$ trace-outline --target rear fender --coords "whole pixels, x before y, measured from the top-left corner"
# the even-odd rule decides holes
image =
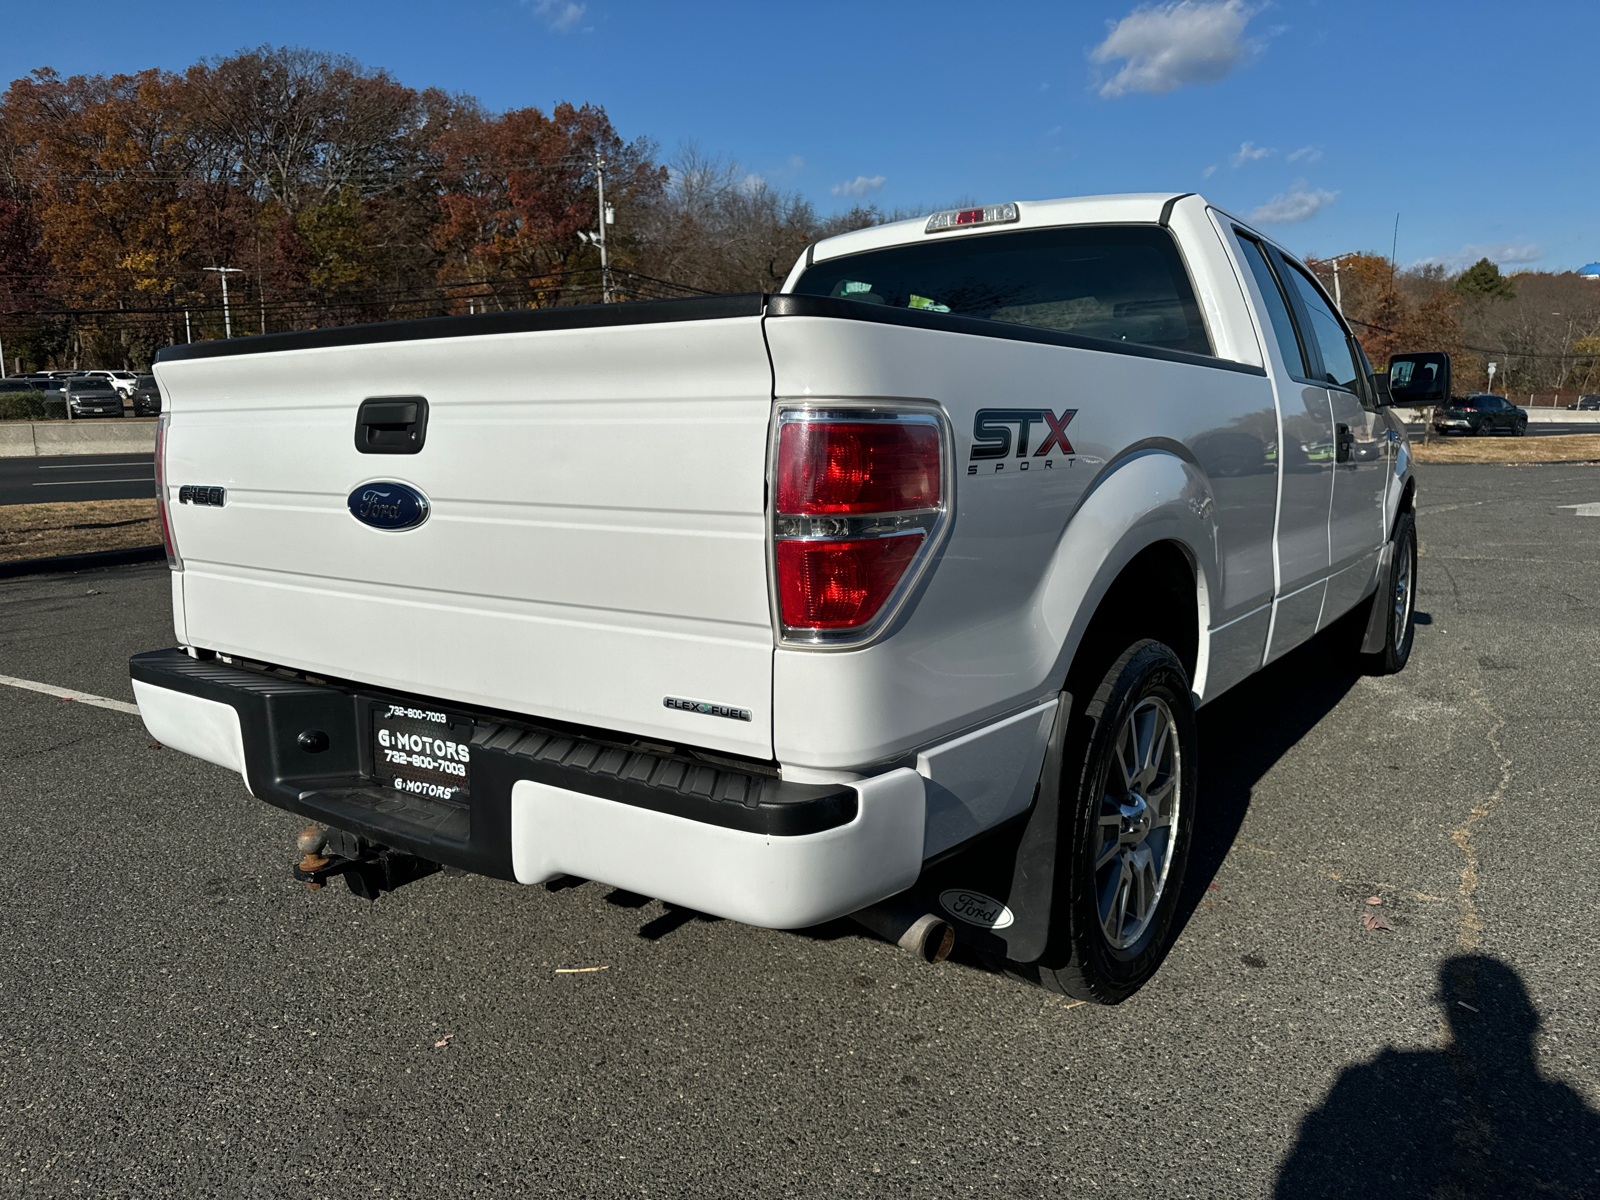
[[[1197,649],[1193,688],[1202,695],[1208,655],[1209,597],[1218,586],[1215,501],[1205,475],[1180,447],[1157,445],[1134,449],[1108,464],[1091,485],[1068,522],[1042,583],[1036,612],[1045,633],[1060,650],[1051,679],[1060,689],[1091,619],[1118,576],[1139,553],[1160,542],[1172,542],[1182,548],[1195,570],[1198,614]]]

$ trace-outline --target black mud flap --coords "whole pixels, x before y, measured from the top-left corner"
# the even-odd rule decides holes
[[[1023,964],[1039,961],[1048,947],[1054,899],[1061,793],[1062,752],[1072,707],[1072,695],[1062,691],[1032,805],[1024,815],[944,859],[926,867],[916,883],[902,895],[931,912],[950,918],[958,943],[985,954]]]
[[[1393,586],[1392,574],[1395,544],[1392,538],[1382,546],[1376,571],[1376,585],[1366,627],[1360,649],[1364,654],[1374,654],[1383,651],[1387,637],[1389,614],[1389,600]]]

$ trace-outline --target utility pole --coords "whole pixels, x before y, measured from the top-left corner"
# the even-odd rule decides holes
[[[186,306],[184,310],[185,320],[186,342],[192,345],[192,328],[189,309]]]
[[[609,303],[611,298],[611,282],[609,268],[606,235],[606,229],[610,216],[604,197],[604,182],[606,163],[597,147],[595,162],[599,226],[598,243],[601,262],[602,286],[602,303]]]
[[[1355,256],[1358,252],[1345,252],[1323,260],[1332,263],[1334,275],[1334,286],[1336,307],[1342,316],[1343,313],[1342,304],[1342,291],[1339,270],[1339,263],[1342,258]]]
[[[231,316],[229,307],[227,277],[227,273],[244,273],[244,269],[228,267],[207,267],[203,270],[218,272],[221,279],[225,326],[225,337],[231,338]]]

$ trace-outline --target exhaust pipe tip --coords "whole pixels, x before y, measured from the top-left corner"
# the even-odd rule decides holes
[[[927,963],[936,964],[948,958],[955,944],[955,932],[951,923],[936,914],[892,898],[850,914],[850,918],[874,934],[917,956]]]
[[[900,947],[917,954],[930,964],[942,963],[952,952],[955,942],[955,931],[950,923],[932,913],[926,913],[912,924],[897,942]]]

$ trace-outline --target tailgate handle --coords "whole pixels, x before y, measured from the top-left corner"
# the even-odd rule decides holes
[[[361,403],[358,411],[355,432],[355,444],[358,452],[373,454],[414,454],[421,450],[425,440],[429,402],[422,396],[368,398]]]

